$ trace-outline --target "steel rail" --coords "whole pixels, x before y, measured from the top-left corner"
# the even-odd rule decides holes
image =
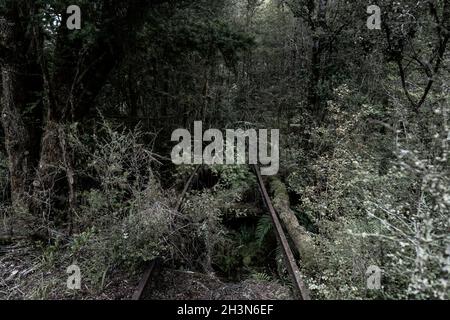
[[[286,236],[278,216],[273,206],[267,191],[261,174],[259,169],[257,165],[253,166],[257,179],[257,182],[264,202],[269,212],[276,231],[277,237],[280,242],[283,251],[283,255],[285,259],[285,263],[292,278],[294,285],[299,296],[303,300],[310,300],[310,294],[308,289],[302,280],[300,271],[296,263],[292,250],[291,250]]]
[[[141,299],[146,288],[151,278],[153,278],[156,272],[157,273],[158,272],[161,266],[161,260],[159,259],[155,259],[153,260],[152,260],[147,268],[144,273],[132,297],[132,300],[141,300]]]

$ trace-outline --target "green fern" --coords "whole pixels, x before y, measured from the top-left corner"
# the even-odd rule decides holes
[[[256,272],[251,275],[251,279],[258,281],[263,281],[268,282],[272,281],[272,280],[271,276],[263,272]]]
[[[259,247],[262,247],[265,239],[270,232],[271,232],[273,228],[273,224],[270,216],[266,215],[262,217],[261,217],[259,221],[258,222],[255,233],[256,239],[257,242]]]

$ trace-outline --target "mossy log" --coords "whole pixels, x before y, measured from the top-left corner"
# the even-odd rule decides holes
[[[303,226],[301,226],[294,212],[290,207],[290,201],[286,186],[278,178],[274,177],[269,180],[269,189],[271,194],[273,206],[277,212],[299,255],[303,266],[304,267],[311,270],[317,270],[318,267],[316,258],[317,252],[313,239]]]

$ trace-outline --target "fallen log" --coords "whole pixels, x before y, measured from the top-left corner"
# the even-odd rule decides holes
[[[285,227],[300,257],[303,266],[309,270],[313,271],[318,269],[317,256],[317,251],[313,239],[303,226],[301,226],[294,212],[290,207],[290,202],[288,193],[286,187],[282,181],[275,177],[269,179],[269,188],[271,193],[273,205]]]
[[[282,249],[287,269],[291,276],[295,286],[300,298],[304,300],[310,300],[310,295],[309,290],[305,284],[301,276],[301,273],[294,259],[294,255],[288,243],[288,240],[284,231],[278,215],[276,212],[263,181],[259,168],[255,165],[254,167],[258,182],[262,198],[266,206],[269,211],[271,218],[275,228],[277,237]]]

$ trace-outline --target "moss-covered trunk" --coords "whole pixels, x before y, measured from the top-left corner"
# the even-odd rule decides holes
[[[269,186],[272,197],[272,203],[280,218],[294,245],[296,250],[300,256],[301,262],[304,267],[315,271],[318,267],[316,257],[316,248],[313,239],[303,226],[301,226],[295,214],[290,207],[289,195],[285,186],[278,178],[272,177],[269,182]]]

